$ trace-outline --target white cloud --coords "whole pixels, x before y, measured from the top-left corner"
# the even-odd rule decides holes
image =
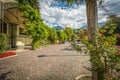
[[[85,26],[86,26],[87,23],[86,18],[86,6],[84,5],[80,5],[76,7],[78,8],[70,8],[68,9],[59,7],[56,6],[54,7],[50,5],[55,2],[52,0],[39,0],[40,4],[40,6],[41,10],[40,8],[41,16],[42,18],[47,25],[53,27],[58,25],[59,26],[63,27],[63,28],[67,26],[69,26],[73,28],[79,28]],[[99,21],[100,23],[105,21],[106,20],[106,16],[104,15],[102,10],[99,10]],[[120,1],[120,0],[116,0],[119,1]]]

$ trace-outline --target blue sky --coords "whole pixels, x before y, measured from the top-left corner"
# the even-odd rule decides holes
[[[43,18],[44,23],[51,27],[60,26],[64,28],[67,27],[71,27],[75,29],[86,26],[87,25],[86,16],[86,7],[84,2],[82,3],[80,4],[82,5],[77,5],[73,4],[70,8],[66,3],[63,3],[60,1],[56,3],[55,1],[51,0],[39,0],[40,4],[40,8],[42,9],[40,9],[42,20]],[[120,1],[120,0],[105,0],[104,5],[109,11],[111,13],[115,13],[115,14],[120,12],[120,8],[119,10],[120,4],[119,5]],[[104,14],[106,13],[101,9],[99,8],[98,12],[99,14],[98,22],[100,23],[104,23],[106,21],[106,17],[108,17]]]

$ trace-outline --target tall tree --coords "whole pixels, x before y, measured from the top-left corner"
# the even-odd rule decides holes
[[[87,21],[88,33],[88,37],[89,39],[92,43],[94,45],[97,47],[98,41],[97,37],[98,38],[97,32],[98,34],[98,14],[97,1],[103,2],[102,1],[104,0],[85,0],[86,2],[86,9]],[[85,1],[83,0],[61,0],[64,2],[68,2],[69,5],[72,5],[73,2],[78,3],[81,1]],[[93,72],[92,73],[92,80],[99,80],[98,77],[98,73],[100,73],[95,71]],[[95,67],[93,63],[92,66],[93,69]],[[97,54],[96,52],[96,54],[92,54],[91,57]]]
[[[98,31],[98,17],[97,4],[97,0],[86,0],[86,11],[87,15],[86,13],[87,17],[87,21],[88,31],[88,35],[89,41],[90,39],[93,43],[93,45],[94,43],[96,47],[98,42],[97,36],[98,37],[97,35]],[[92,74],[92,80],[99,80],[99,75],[98,77],[99,72],[95,71],[93,71]],[[95,63],[91,63],[93,69],[95,68],[93,67],[97,67],[93,64]],[[91,55],[91,57],[95,56],[97,53],[96,54],[92,53],[94,55]]]

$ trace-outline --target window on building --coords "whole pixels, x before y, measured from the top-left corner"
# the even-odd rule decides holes
[[[7,33],[7,23],[1,21],[0,24],[0,33],[8,34]]]

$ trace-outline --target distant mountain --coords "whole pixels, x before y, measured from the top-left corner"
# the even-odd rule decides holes
[[[105,22],[102,22],[98,24],[100,27],[104,26],[105,24]]]
[[[53,28],[57,30],[62,30],[65,29],[60,26],[54,26]]]
[[[98,27],[99,26],[101,27],[105,25],[105,22],[100,22],[102,23],[98,23]],[[83,25],[85,26],[80,27],[80,29],[87,29],[87,25]]]

